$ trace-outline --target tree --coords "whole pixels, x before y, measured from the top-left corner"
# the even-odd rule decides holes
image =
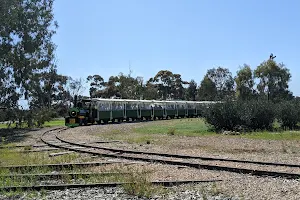
[[[65,95],[64,97],[65,91],[64,86],[66,85],[67,81],[67,77],[62,75],[57,74],[57,71],[55,67],[51,67],[49,71],[38,74],[35,75],[35,79],[39,79],[37,80],[33,82],[36,83],[39,81],[39,84],[31,84],[31,88],[29,89],[33,92],[31,92],[30,103],[30,108],[39,108],[39,109],[44,107],[48,108],[48,109],[52,107],[53,104],[62,103],[65,101]]]
[[[55,34],[55,30],[58,26],[56,21],[54,21],[53,10],[53,0],[0,0],[0,78],[0,105],[8,107],[11,119],[28,120],[35,121],[43,118],[40,116],[29,115],[30,111],[18,110],[18,101],[22,98],[28,101],[31,110],[37,108],[40,114],[46,116],[50,107],[53,95],[57,93],[56,89],[60,86],[53,82],[56,71],[56,66],[54,62],[54,52],[56,47],[51,38]]]
[[[219,67],[217,68],[213,68],[208,70],[206,75],[214,84],[217,90],[217,98],[218,100],[222,100],[233,97],[234,92],[234,80],[230,71],[226,68]]]
[[[184,89],[183,85],[189,84],[188,83],[187,81],[183,81],[180,74],[173,74],[173,78],[172,82],[171,91],[172,98],[175,99],[184,100]]]
[[[188,82],[182,80],[180,74],[174,74],[170,71],[166,70],[160,70],[154,77],[149,79],[147,83],[148,86],[155,87],[157,90],[159,99],[165,99],[163,100],[170,99],[184,99],[184,91],[183,84],[188,84]]]
[[[236,94],[238,98],[244,100],[248,100],[252,98],[255,92],[254,88],[254,78],[252,72],[252,71],[249,65],[244,64],[244,67],[239,70],[235,78],[236,86]]]
[[[270,60],[262,62],[257,68],[254,72],[255,77],[259,79],[259,83],[257,86],[258,91],[261,96],[266,96],[267,100],[278,101],[285,99],[289,99],[293,97],[291,93],[288,89],[289,85],[288,84],[291,78],[291,75],[289,71],[285,66],[284,64],[277,64],[274,60]]]
[[[192,79],[189,83],[189,85],[186,91],[186,100],[190,101],[194,101],[196,100],[197,90],[197,83]]]
[[[89,88],[90,97],[100,97],[99,95],[99,91],[101,91],[101,90],[105,85],[104,79],[99,75],[91,75],[87,77],[87,82],[90,82],[90,90]]]
[[[141,96],[141,94],[138,94],[138,91],[141,84],[142,79],[135,78],[131,77],[130,73],[128,76],[127,74],[127,76],[122,73],[121,72],[117,78],[116,76],[117,88],[120,93],[122,98],[125,99],[139,99]]]
[[[144,99],[151,100],[157,100],[159,97],[159,92],[157,86],[152,83],[148,81],[146,84],[146,87],[145,85],[143,95]]]
[[[215,101],[217,98],[218,93],[217,88],[214,82],[206,75],[200,84],[200,86],[198,90],[198,94],[197,98],[198,100],[207,101]]]
[[[67,91],[69,92],[71,99],[69,100],[72,100],[75,96],[76,95],[78,96],[83,94],[83,93],[86,88],[84,86],[84,80],[82,78],[76,79],[71,78],[73,77],[68,77],[67,86]]]
[[[5,75],[1,77],[2,85],[8,82],[12,85],[5,90],[7,99],[5,101],[14,101],[17,99],[10,99],[9,96],[12,95],[16,98],[20,98],[23,94],[26,100],[28,99],[32,91],[32,84],[36,84],[34,76],[43,72],[50,68],[53,64],[55,45],[51,40],[56,28],[58,27],[56,22],[53,19],[53,0],[43,1],[45,0],[1,0],[0,3],[0,31],[0,65]]]
[[[172,85],[173,73],[170,71],[166,70],[162,70],[158,72],[154,77],[149,79],[148,83],[149,83],[156,87],[158,91],[159,95],[160,98],[165,100],[166,99],[170,99],[171,97],[171,89]]]

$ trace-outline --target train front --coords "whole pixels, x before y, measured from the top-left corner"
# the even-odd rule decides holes
[[[68,113],[68,115],[69,116],[65,117],[65,125],[69,127],[76,127],[80,125],[80,119],[79,121],[80,117],[79,119],[80,115],[79,117],[80,110],[77,108],[71,108]]]

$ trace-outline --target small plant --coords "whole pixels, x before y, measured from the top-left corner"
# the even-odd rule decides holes
[[[220,195],[220,191],[217,186],[215,182],[212,184],[211,190],[211,194],[214,196],[218,195],[219,193]]]
[[[170,128],[167,133],[167,134],[171,135],[175,135],[175,133],[176,129],[174,128]]]
[[[128,194],[133,195],[140,197],[144,197],[149,198],[154,194],[160,192],[158,191],[162,191],[161,187],[157,186],[153,186],[147,179],[149,178],[147,176],[149,172],[147,171],[141,170],[143,171],[139,171],[132,169],[129,168],[127,171],[132,172],[127,175],[129,176],[124,177],[124,181],[126,182],[123,186],[124,189]]]
[[[5,141],[5,137],[1,137],[1,145],[4,145],[6,140]]]
[[[204,200],[208,200],[205,189],[202,187],[200,191],[202,195],[202,199]]]
[[[288,153],[288,150],[285,143],[282,141],[281,143],[282,149],[283,154],[284,153]]]
[[[25,146],[24,149],[26,151],[32,150],[32,146]]]

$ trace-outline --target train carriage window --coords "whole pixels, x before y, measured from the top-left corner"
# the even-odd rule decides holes
[[[143,102],[139,104],[141,109],[147,110],[151,110],[151,104],[147,102]]]
[[[185,109],[187,107],[183,104],[181,103],[178,105],[178,109]]]
[[[154,105],[154,109],[158,110],[162,110],[165,106],[163,104],[159,103],[155,103]]]
[[[123,110],[123,106],[124,108],[123,102],[112,102],[112,110]]]
[[[127,110],[136,110],[138,107],[138,103],[136,102],[127,102],[126,107]]]
[[[98,105],[98,110],[103,111],[108,111],[109,109],[109,103],[103,102],[99,102]]]
[[[190,109],[194,109],[195,107],[195,105],[193,104],[189,104],[191,103],[187,104],[189,110]]]
[[[167,105],[166,103],[166,108],[169,109],[175,109],[175,104],[172,104],[168,103]]]

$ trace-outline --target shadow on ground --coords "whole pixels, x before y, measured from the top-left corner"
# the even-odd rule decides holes
[[[0,145],[2,145],[10,143],[15,143],[24,141],[28,136],[29,138],[28,132],[37,131],[40,129],[34,129],[24,128],[20,129],[12,128],[0,128]]]

